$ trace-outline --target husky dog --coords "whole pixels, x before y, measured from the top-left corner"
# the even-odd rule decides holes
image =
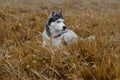
[[[52,11],[47,22],[46,21],[46,25],[42,35],[43,37],[43,44],[47,44],[45,43],[51,44],[55,46],[57,46],[61,44],[63,45],[66,44],[77,41],[78,36],[77,35],[76,33],[71,30],[67,29],[66,24],[65,26],[64,19],[62,14],[62,10],[61,10],[58,12],[56,13],[53,9]]]

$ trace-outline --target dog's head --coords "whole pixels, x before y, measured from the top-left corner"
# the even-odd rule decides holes
[[[62,16],[62,11],[61,9],[58,13],[54,13],[56,12],[52,10],[52,11],[49,17],[48,23],[47,23],[49,28],[52,34],[52,32],[60,32],[65,30],[66,29],[66,25],[64,23],[63,14]]]

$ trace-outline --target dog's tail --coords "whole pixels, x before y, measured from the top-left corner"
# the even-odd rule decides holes
[[[90,36],[85,38],[81,38],[80,36],[80,40],[84,41],[89,40],[87,41],[92,41],[96,39],[94,35],[92,35]]]

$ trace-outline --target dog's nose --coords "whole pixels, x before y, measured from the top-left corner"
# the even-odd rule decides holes
[[[67,29],[66,28],[66,26],[63,26],[63,30]]]

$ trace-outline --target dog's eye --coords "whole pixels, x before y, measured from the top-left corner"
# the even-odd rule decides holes
[[[60,23],[60,21],[57,21],[57,23]]]

